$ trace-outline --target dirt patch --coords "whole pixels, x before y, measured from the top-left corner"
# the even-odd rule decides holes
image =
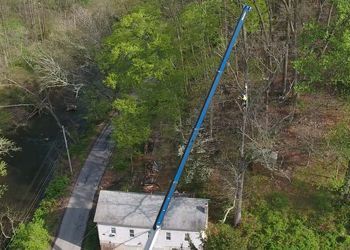
[[[326,138],[330,131],[339,123],[348,121],[350,116],[348,111],[348,107],[344,100],[339,99],[327,93],[318,93],[316,94],[306,94],[298,97],[295,113],[292,120],[283,127],[278,136],[278,143],[279,163],[284,171],[288,171],[291,180],[274,174],[267,170],[262,166],[258,164],[253,164],[252,171],[248,172],[246,180],[245,201],[246,206],[255,205],[254,200],[261,198],[266,199],[267,195],[275,192],[279,192],[286,196],[294,208],[304,214],[317,210],[317,203],[321,198],[319,196],[327,192],[321,190],[328,190],[342,182],[342,166],[337,160],[333,152],[327,148]],[[280,110],[274,110],[277,116]],[[288,109],[291,107],[284,107]]]
[[[116,185],[116,184],[118,180],[118,176],[115,170],[111,169],[107,169],[104,174],[100,183],[99,189],[107,189],[112,186]]]
[[[346,117],[346,108],[343,102],[331,95],[326,93],[319,93],[315,94],[307,94],[299,97],[294,120],[286,127],[281,132],[279,136],[279,151],[283,164],[283,168],[292,169],[302,166],[306,167],[310,166],[314,159],[315,152],[319,150],[325,142],[325,138],[331,128]]]

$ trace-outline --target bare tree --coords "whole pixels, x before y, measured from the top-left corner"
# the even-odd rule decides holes
[[[30,66],[38,73],[40,81],[40,92],[48,91],[51,89],[66,88],[70,88],[74,92],[76,97],[78,97],[80,89],[83,87],[83,84],[77,83],[73,83],[68,79],[68,75],[67,71],[63,69],[59,63],[49,54],[43,51],[39,51],[34,57],[25,58],[25,60],[29,66]]]
[[[242,124],[241,133],[242,131],[242,136],[239,156],[238,167],[237,166],[238,177],[236,197],[236,206],[234,220],[234,225],[237,226],[241,223],[242,211],[242,205],[244,182],[244,178],[246,170],[248,165],[246,159],[245,150],[246,142],[246,138],[247,118],[249,106],[248,83],[249,79],[248,78],[248,64],[247,35],[246,30],[243,26],[242,32],[243,36],[243,64],[244,84],[244,88],[243,93],[241,98],[242,100],[241,106],[243,119]]]
[[[11,238],[15,232],[16,227],[17,225],[20,221],[20,216],[17,215],[13,210],[8,207],[3,207],[1,208],[0,219],[0,228],[2,236],[1,238],[0,236],[0,245],[4,245],[7,240],[11,239]]]

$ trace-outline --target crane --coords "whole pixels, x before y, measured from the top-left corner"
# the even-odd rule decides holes
[[[188,159],[193,146],[205,117],[208,109],[216,90],[228,61],[233,48],[236,43],[239,34],[242,28],[243,24],[248,12],[250,12],[252,8],[248,5],[244,5],[240,16],[235,27],[234,31],[225,53],[222,59],[205,101],[202,108],[199,116],[194,127],[193,127],[191,135],[188,141],[176,173],[170,186],[164,199],[158,214],[155,222],[152,228],[147,243],[146,241],[145,250],[152,250],[156,241],[158,235],[161,229],[162,224],[165,216],[167,212],[170,202],[173,196],[178,183],[180,179],[186,163]]]

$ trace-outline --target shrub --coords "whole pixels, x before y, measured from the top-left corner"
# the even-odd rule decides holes
[[[298,219],[294,221],[291,221],[289,226],[286,232],[282,232],[286,234],[285,241],[285,246],[289,246],[289,249],[319,249],[320,244],[319,243],[319,238],[317,234],[312,228],[308,228],[304,223],[304,222]]]
[[[324,192],[320,191],[312,195],[311,195],[310,199],[316,211],[318,211],[322,213],[331,212],[333,211],[333,204],[332,206],[333,199],[332,195],[328,192]]]
[[[287,208],[289,204],[289,201],[287,196],[283,194],[278,192],[274,192],[268,196],[268,200],[270,201],[270,206],[275,209],[282,210]]]
[[[205,249],[210,250],[224,250],[243,249],[242,243],[243,242],[239,240],[240,238],[239,231],[234,229],[230,226],[226,224],[218,224],[211,228],[208,232],[208,236],[205,242],[204,247]]]
[[[327,142],[331,149],[333,149],[336,154],[342,159],[346,162],[350,159],[350,142],[348,139],[350,135],[350,129],[347,123],[343,122],[338,124],[330,131],[326,137]]]
[[[306,226],[304,222],[296,217],[292,215],[288,216],[280,211],[275,211],[267,209],[259,215],[262,226],[260,230],[257,230],[249,242],[249,248],[256,249],[319,249],[319,239],[317,233],[310,228]]]
[[[47,231],[44,227],[44,220],[35,220],[25,225],[26,224],[21,224],[16,231],[16,233],[10,246],[10,249],[19,250],[45,250],[49,248],[49,243],[50,237]]]
[[[47,200],[43,199],[45,200],[41,201],[39,206],[36,210],[34,214],[34,220],[39,219],[46,219],[47,215],[48,216],[55,204],[55,201],[53,200]]]
[[[66,176],[61,176],[57,177],[53,180],[50,183],[46,190],[45,195],[45,199],[48,200],[52,199],[56,199],[62,196],[65,192],[68,186],[69,182],[69,178]]]

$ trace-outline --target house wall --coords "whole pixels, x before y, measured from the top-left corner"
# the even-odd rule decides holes
[[[101,247],[105,249],[142,249],[145,245],[148,238],[148,233],[149,229],[120,227],[109,225],[105,225],[97,224],[98,230]],[[175,248],[180,249],[181,245],[183,248],[181,249],[189,249],[189,242],[185,240],[185,234],[188,233],[193,243],[198,249],[202,249],[202,243],[199,232],[180,231],[168,230],[161,230],[158,236],[157,240],[155,244],[155,249],[167,249],[171,250]],[[171,233],[171,240],[166,240],[166,233]],[[112,234],[111,229],[113,226],[117,230],[115,235]],[[134,229],[134,237],[130,237],[130,229]]]

